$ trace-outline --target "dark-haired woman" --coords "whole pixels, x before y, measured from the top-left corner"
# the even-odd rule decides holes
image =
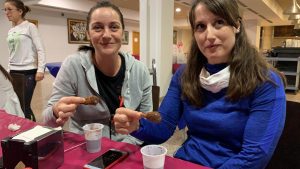
[[[89,46],[82,46],[76,54],[70,56],[65,59],[55,80],[54,85],[53,92],[46,109],[43,112],[45,123],[52,126],[64,125],[70,118],[69,130],[78,133],[83,133],[82,126],[88,123],[94,123],[96,122],[105,124],[103,135],[117,141],[121,141],[136,144],[141,144],[140,141],[128,135],[123,135],[115,133],[114,128],[111,124],[111,118],[117,108],[123,106],[137,111],[148,112],[152,110],[152,84],[149,72],[146,66],[129,54],[118,51],[121,46],[121,41],[125,26],[124,25],[123,16],[118,7],[106,1],[99,3],[89,10],[87,21],[87,30],[91,45]],[[92,95],[98,96],[101,101],[95,105],[82,105],[85,99],[83,97]]]
[[[237,1],[233,0],[196,0],[192,6],[189,14],[189,18],[193,35],[193,41],[189,54],[187,65],[178,70],[172,79],[169,89],[159,109],[162,116],[162,122],[157,125],[140,118],[142,113],[123,108],[117,109],[114,118],[116,132],[132,135],[148,143],[160,144],[168,139],[173,133],[180,119],[184,119],[188,128],[187,139],[174,155],[175,157],[216,169],[264,169],[272,155],[284,127],[286,106],[286,100],[284,86],[284,79],[279,72],[270,66],[266,61],[248,41],[244,25],[239,13]]]
[[[22,117],[24,117],[24,114],[21,108],[19,100],[13,88],[11,81],[12,80],[10,76],[6,70],[0,64],[0,108],[5,110],[7,113],[15,115]]]
[[[24,104],[23,110],[26,118],[31,119],[35,121],[35,117],[30,105],[35,87],[36,85],[36,81],[40,81],[44,78],[45,60],[45,52],[38,32],[37,27],[33,24],[25,20],[25,16],[30,10],[30,8],[24,5],[24,3],[20,0],[5,0],[4,6],[4,10],[8,20],[12,22],[12,28],[9,30],[7,39],[8,43],[10,57],[9,58],[9,72],[12,78],[15,79],[15,74],[22,75],[24,82],[22,82],[25,86],[26,91],[21,90],[24,95],[24,99],[20,98]],[[17,86],[13,86],[16,88]]]

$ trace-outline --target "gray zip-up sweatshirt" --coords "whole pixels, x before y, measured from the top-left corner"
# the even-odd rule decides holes
[[[43,112],[44,120],[45,124],[53,127],[57,127],[56,120],[53,114],[52,107],[59,99],[65,96],[77,96],[84,97],[94,95],[100,96],[100,102],[96,105],[79,105],[70,120],[69,125],[69,130],[76,133],[83,134],[82,126],[88,123],[93,123],[97,122],[105,125],[102,136],[109,137],[109,124],[110,114],[107,105],[98,90],[94,66],[92,62],[91,53],[90,51],[80,51],[73,55],[67,57],[64,61],[54,81],[52,94],[48,103],[47,107]],[[148,69],[143,63],[137,60],[132,56],[130,54],[120,53],[125,59],[126,68],[125,77],[122,88],[121,94],[124,98],[124,104],[126,108],[143,112],[148,112],[152,110],[152,83]],[[126,142],[134,144],[141,144],[141,142],[132,136],[128,135],[113,134],[112,137],[113,140]]]

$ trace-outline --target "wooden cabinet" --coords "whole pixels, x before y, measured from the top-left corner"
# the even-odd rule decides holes
[[[274,37],[293,37],[300,36],[300,30],[298,29],[294,29],[294,25],[287,25],[285,26],[274,26]]]

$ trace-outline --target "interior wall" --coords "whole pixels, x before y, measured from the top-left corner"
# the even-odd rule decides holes
[[[127,22],[125,19],[125,31],[128,31],[129,32],[129,36],[128,43],[127,45],[123,44],[122,45],[120,50],[124,52],[127,52],[132,54],[132,32],[139,32],[139,24],[134,22]]]
[[[63,61],[65,57],[76,52],[79,46],[84,44],[69,44],[68,41],[67,18],[81,19],[85,19],[87,15],[81,14],[71,14],[52,11],[45,11],[38,9],[32,9],[32,11],[26,15],[26,19],[31,19],[38,20],[38,29],[44,45],[46,52],[46,58],[47,62],[59,62]],[[0,32],[0,64],[6,68],[7,68],[9,55],[8,50],[7,42],[6,41],[7,33],[11,26],[11,23],[7,19],[4,14],[0,16],[0,21],[1,25]],[[129,33],[128,45],[122,45],[121,50],[127,52],[131,53],[132,49],[132,31],[139,31],[139,24],[134,22],[125,22],[125,30],[130,32]]]
[[[11,24],[7,21],[6,17],[3,12],[2,14],[0,16],[0,24],[1,22],[0,31],[0,64],[5,68],[7,68],[8,62],[8,47],[6,41],[7,33],[9,29]],[[0,0],[0,5],[2,5],[4,1],[2,0]],[[4,11],[0,11],[2,12]]]
[[[278,47],[283,45],[283,42],[288,38],[273,38],[272,41],[272,47]]]
[[[262,39],[261,50],[264,51],[268,50],[272,48],[273,30],[273,27],[269,26],[265,26],[264,28],[263,26]]]
[[[190,29],[184,29],[180,31],[182,32],[183,51],[185,53],[189,53],[189,51],[191,44],[192,37],[192,33]]]
[[[258,26],[258,24],[257,20],[246,20],[244,21],[246,32],[248,36],[250,43],[256,47],[258,49],[259,49],[260,37],[260,26]]]

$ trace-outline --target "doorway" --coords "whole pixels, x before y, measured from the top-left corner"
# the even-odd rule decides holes
[[[139,56],[140,54],[140,44],[139,40],[140,42],[140,37],[139,32],[132,32],[132,54],[135,56]]]

